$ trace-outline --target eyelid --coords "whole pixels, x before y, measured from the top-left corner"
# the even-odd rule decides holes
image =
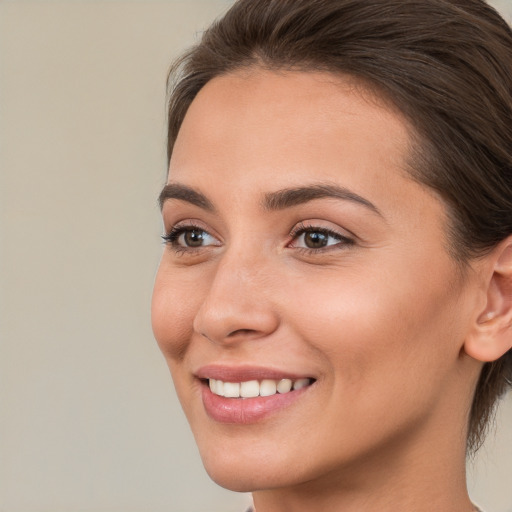
[[[291,230],[289,234],[290,238],[296,236],[300,233],[306,231],[315,231],[315,230],[334,234],[336,236],[343,239],[355,239],[356,235],[346,229],[334,226],[329,222],[318,220],[312,219],[314,220],[302,221],[296,224]]]
[[[290,242],[288,242],[287,246],[292,248],[310,253],[316,253],[325,252],[338,249],[345,248],[349,245],[354,245],[356,236],[346,230],[326,226],[324,221],[317,220],[312,220],[310,221],[302,221],[295,225],[290,232]],[[308,232],[322,232],[340,241],[338,243],[325,246],[321,248],[293,247],[293,243],[295,243],[301,235]]]
[[[211,228],[208,227],[202,222],[196,219],[184,219],[173,224],[170,229],[166,229],[164,234],[161,236],[165,244],[169,244],[177,252],[192,252],[204,249],[210,247],[216,247],[222,244],[220,238]],[[182,245],[177,244],[178,238],[184,233],[188,231],[195,231],[193,230],[205,232],[210,237],[218,243],[195,247]]]
[[[164,222],[165,233],[169,234],[180,229],[184,230],[188,229],[192,230],[194,229],[204,231],[215,238],[220,240],[219,235],[209,225],[202,221],[196,218],[184,218],[184,219],[171,222]]]

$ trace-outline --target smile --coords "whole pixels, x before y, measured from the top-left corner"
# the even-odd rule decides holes
[[[227,366],[209,365],[201,368],[195,373],[195,377],[200,381],[201,398],[205,412],[215,422],[227,424],[248,424],[260,422],[283,411],[294,404],[304,402],[306,396],[310,394],[317,383],[316,378],[293,374],[280,370],[262,367],[246,366],[233,367]]]
[[[244,381],[245,382],[226,382],[211,378],[209,380],[209,387],[212,393],[218,396],[229,398],[251,398],[272,396],[276,394],[286,394],[293,390],[298,390],[308,386],[313,382],[308,378],[301,378],[294,380],[285,378],[278,380],[269,379]]]

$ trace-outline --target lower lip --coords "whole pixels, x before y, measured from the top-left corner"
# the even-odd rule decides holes
[[[212,419],[220,423],[243,424],[255,423],[261,421],[287,407],[291,405],[303,395],[312,385],[296,390],[281,394],[277,394],[265,397],[245,398],[226,398],[212,393],[207,384],[202,384],[202,399],[207,415]]]

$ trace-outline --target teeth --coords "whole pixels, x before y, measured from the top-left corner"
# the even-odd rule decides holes
[[[244,398],[248,398],[255,397],[259,396],[260,388],[259,382],[255,380],[252,381],[242,382],[240,386],[240,396]]]
[[[236,398],[240,397],[240,385],[239,383],[235,383],[225,382],[223,386],[223,396],[227,397]]]
[[[301,379],[299,379],[293,383],[293,389],[296,390],[300,389],[309,385],[309,379],[305,378]]]
[[[290,391],[292,388],[292,380],[288,379],[283,379],[277,383],[277,391],[282,394],[282,393],[286,393]]]
[[[213,380],[212,392],[220,396],[224,396],[223,387],[224,389],[224,384],[222,381],[218,380]]]
[[[265,379],[260,382],[255,380],[238,383],[228,382],[224,382],[220,380],[213,379],[209,379],[209,387],[213,394],[230,398],[253,398],[259,396],[265,397],[274,395],[278,393],[282,394],[308,386],[312,382],[307,377],[293,381],[290,379],[283,379],[279,380]]]
[[[263,380],[260,384],[260,396],[271,396],[276,394],[277,392],[277,385],[276,381],[265,379],[267,380]]]

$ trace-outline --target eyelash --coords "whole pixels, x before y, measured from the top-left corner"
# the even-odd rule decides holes
[[[178,240],[181,235],[188,232],[197,231],[212,236],[202,227],[198,225],[194,224],[189,224],[185,225],[179,225],[173,226],[169,232],[161,236],[163,243],[171,246],[176,253],[183,253],[188,252],[195,251],[203,247],[192,247],[180,245],[178,244]]]
[[[356,244],[353,239],[331,229],[300,223],[292,229],[289,235],[292,240],[287,246],[293,248],[293,243],[296,243],[300,236],[309,233],[319,233],[325,236],[338,240],[338,243],[333,244],[318,248],[298,247],[294,249],[307,254],[316,254],[333,250],[337,248],[350,246]],[[194,247],[181,245],[177,242],[183,234],[195,231],[202,233],[214,238],[209,232],[199,225],[193,224],[179,225],[173,226],[169,233],[162,235],[163,242],[171,246],[176,253],[184,253],[197,251],[210,246],[202,246]]]
[[[290,236],[292,239],[292,244],[298,240],[300,236],[309,233],[319,233],[325,236],[334,238],[339,242],[319,248],[295,247],[295,249],[307,254],[316,254],[347,247],[355,244],[355,240],[349,237],[331,229],[317,226],[300,223],[290,232]]]

